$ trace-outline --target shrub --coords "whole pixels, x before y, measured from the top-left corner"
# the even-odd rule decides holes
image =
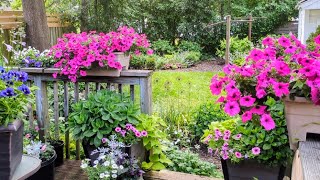
[[[134,69],[149,69],[154,70],[156,67],[156,61],[159,56],[155,55],[150,55],[152,56],[146,55],[133,55],[130,61],[130,67]]]
[[[319,25],[316,30],[315,32],[311,33],[306,41],[308,49],[313,51],[314,49],[315,51],[316,45],[314,41],[315,37],[317,37],[319,34],[320,36],[320,25]]]
[[[181,52],[186,51],[190,51],[199,52],[199,54],[202,50],[201,46],[198,43],[190,41],[181,41],[181,42],[178,46],[178,51]]]
[[[83,140],[91,145],[100,146],[102,141],[103,136],[110,134],[113,130],[115,128],[119,126],[124,127],[126,123],[130,123],[136,125],[138,122],[137,116],[139,113],[139,109],[135,105],[130,99],[130,98],[114,92],[105,90],[101,90],[96,93],[89,94],[88,99],[83,101],[81,101],[72,105],[72,112],[69,117],[69,127],[72,133],[75,140]]]
[[[189,150],[181,151],[178,147],[171,145],[171,149],[170,147],[166,152],[167,155],[169,159],[173,162],[172,164],[168,166],[168,169],[173,171],[199,175],[203,176],[214,177],[222,177],[221,173],[218,171],[216,166],[212,163],[204,161],[200,159],[199,155],[194,153]]]
[[[248,52],[253,48],[253,44],[252,42],[248,40],[248,38],[241,39],[236,36],[230,38],[230,62],[235,64],[240,65],[244,63],[245,57]],[[225,38],[224,40],[220,41],[220,45],[218,50],[217,48],[217,56],[222,57],[220,58],[225,58],[226,42]]]
[[[169,41],[165,40],[159,40],[152,42],[152,48],[155,52],[155,53],[159,55],[172,54],[174,51],[174,46],[171,45]]]
[[[196,142],[197,141],[200,140],[200,139],[203,135],[203,131],[208,128],[208,127],[211,123],[212,122],[216,122],[223,121],[229,118],[229,116],[222,110],[221,110],[220,106],[215,104],[216,103],[208,102],[207,103],[200,105],[199,108],[196,109],[194,114],[192,123],[190,123],[190,128],[191,134],[193,134]]]
[[[185,63],[186,63],[190,66],[194,65],[195,64],[200,61],[201,55],[201,53],[200,52],[192,51],[188,51],[190,52],[185,52],[181,54],[185,57],[183,58]]]

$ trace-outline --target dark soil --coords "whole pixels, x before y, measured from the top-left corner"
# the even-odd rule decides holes
[[[180,69],[168,70],[169,71],[173,71],[188,72],[195,71],[202,72],[206,72],[208,71],[213,72],[222,71],[224,64],[223,60],[221,60],[215,59],[217,60],[212,60],[202,61],[199,63],[191,67],[187,68]]]
[[[222,168],[220,159],[216,156],[209,155],[206,151],[202,150],[199,153],[199,155],[201,159],[201,160],[209,162],[215,164],[218,170],[220,170],[222,173]]]

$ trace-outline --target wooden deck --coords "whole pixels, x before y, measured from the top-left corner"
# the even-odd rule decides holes
[[[81,161],[79,160],[66,160],[62,166],[56,168],[56,171],[55,180],[88,180],[88,179],[85,173],[80,167]]]

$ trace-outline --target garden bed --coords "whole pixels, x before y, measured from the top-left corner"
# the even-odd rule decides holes
[[[144,179],[147,180],[175,180],[179,179],[188,180],[224,180],[221,178],[213,178],[202,176],[201,176],[190,174],[183,173],[179,172],[175,172],[166,170],[162,170],[160,171],[152,171],[148,172],[144,175]]]

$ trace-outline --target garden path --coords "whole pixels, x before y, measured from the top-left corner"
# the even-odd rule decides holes
[[[80,168],[81,160],[66,160],[62,166],[56,168],[55,180],[88,180],[88,179],[84,171]]]

